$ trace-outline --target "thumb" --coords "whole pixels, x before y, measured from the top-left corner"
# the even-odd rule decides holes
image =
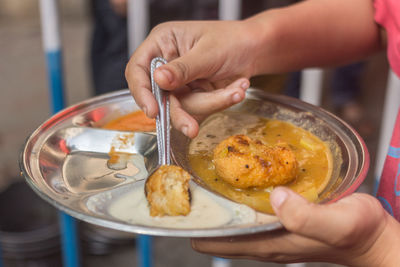
[[[312,223],[310,217],[312,217],[314,212],[315,207],[305,199],[291,190],[283,187],[277,187],[271,194],[270,198],[271,204],[276,214],[279,218],[281,222],[287,230],[303,235],[305,234],[309,234],[310,223]]]
[[[360,197],[355,196],[351,196],[333,204],[321,205],[309,202],[301,196],[292,191],[287,188],[281,187],[277,187],[271,194],[270,198],[273,209],[283,225],[289,231],[300,235],[306,237],[321,241],[326,243],[338,245],[345,241],[346,237],[352,234],[360,222],[361,217],[359,212],[362,205],[360,205]]]
[[[197,79],[202,78],[206,78],[211,75],[218,69],[214,66],[209,66],[212,64],[216,64],[216,58],[212,59],[210,57],[211,52],[204,52],[204,49],[198,48],[194,48],[187,53],[173,60],[168,63],[157,68],[154,74],[155,80],[160,87],[167,90],[177,89]]]

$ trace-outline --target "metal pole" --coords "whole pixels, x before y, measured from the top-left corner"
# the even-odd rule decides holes
[[[383,168],[384,163],[389,146],[393,129],[395,122],[398,109],[399,111],[400,87],[400,80],[393,71],[389,71],[388,80],[385,98],[383,109],[382,118],[382,124],[380,128],[380,134],[376,159],[375,168],[375,174],[374,195],[376,195],[380,178]]]
[[[143,235],[139,235],[138,238],[138,266],[143,267],[149,267],[153,266],[152,255],[152,238],[149,236]]]
[[[147,0],[128,0],[128,14],[127,18],[128,24],[128,40],[129,54],[131,55],[142,42],[146,37],[149,31],[149,1]]]
[[[77,225],[76,220],[72,217],[62,212],[59,212],[59,216],[61,225],[62,233],[62,241],[63,263],[63,267],[79,267],[80,265],[79,244],[77,230]]]
[[[316,105],[320,105],[321,101],[322,90],[323,70],[318,68],[309,68],[311,69],[306,69],[302,71],[301,77],[300,94],[300,99],[311,104]]]
[[[149,0],[128,0],[127,4],[128,4],[127,18],[128,24],[128,41],[129,55],[131,55],[142,42],[146,37],[149,31]],[[153,267],[152,256],[152,237],[143,235],[138,235],[137,239],[138,259],[138,266],[143,267]]]
[[[219,19],[222,20],[237,20],[241,18],[241,9],[242,1],[240,0],[219,0],[219,7],[218,11]]]
[[[40,0],[40,5],[41,21],[43,45],[46,55],[47,68],[48,72],[50,98],[51,106],[51,110],[53,114],[64,108],[63,74],[62,69],[62,61],[61,44],[59,31],[58,4],[58,0]],[[80,266],[76,225],[76,221],[68,215],[60,212],[60,225],[62,232],[63,262],[65,267],[76,267]]]
[[[287,267],[306,267],[306,263],[294,263],[292,264],[286,264]]]

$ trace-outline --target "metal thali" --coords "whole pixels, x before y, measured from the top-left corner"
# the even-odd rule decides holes
[[[127,163],[115,169],[108,166],[108,153],[117,139],[130,133],[101,129],[101,126],[113,119],[139,109],[127,89],[90,99],[61,111],[42,124],[28,138],[21,154],[20,163],[21,170],[29,185],[43,198],[57,208],[81,220],[98,225],[124,231],[149,235],[191,237],[205,237],[239,235],[248,234],[279,229],[281,225],[276,217],[247,210],[240,205],[213,194],[192,183],[191,187],[202,191],[233,214],[231,219],[220,225],[184,227],[170,225],[166,226],[161,223],[150,224],[139,220],[129,220],[116,216],[109,208],[132,190],[142,190],[144,174],[140,178],[129,176],[131,165]],[[332,151],[334,155],[334,171],[327,187],[321,194],[320,203],[334,201],[355,191],[365,177],[369,164],[369,156],[364,142],[352,128],[340,119],[320,108],[289,97],[271,94],[255,89],[248,89],[246,100],[230,109],[235,111],[284,120],[309,130],[325,141],[329,139],[332,144]],[[137,157],[132,160],[141,161],[139,169],[150,172],[157,166],[156,139],[152,133],[136,136],[134,150],[129,146],[120,146],[121,152],[134,153]],[[171,131],[171,148],[172,156],[176,163],[191,172],[196,183],[205,186],[199,178],[191,170],[187,155],[190,140],[175,130]],[[239,220],[235,216],[243,210],[252,216],[252,220]],[[124,212],[135,216],[136,209],[134,205]]]

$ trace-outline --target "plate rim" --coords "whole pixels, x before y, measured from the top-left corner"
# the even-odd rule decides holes
[[[26,166],[27,162],[26,155],[27,148],[34,137],[42,132],[44,127],[52,121],[58,122],[56,119],[61,118],[72,111],[81,109],[88,106],[99,103],[108,99],[132,97],[133,103],[137,105],[127,88],[84,100],[68,107],[52,115],[35,129],[26,139],[22,147],[19,158],[19,163],[21,174],[30,187],[43,199],[56,208],[80,220],[97,225],[127,232],[157,236],[180,237],[214,237],[235,236],[253,234],[263,232],[267,232],[284,229],[282,223],[278,220],[274,222],[259,224],[254,224],[249,227],[245,226],[209,228],[199,229],[186,229],[168,228],[131,224],[121,221],[112,221],[94,216],[94,214],[84,214],[69,207],[54,199],[45,192],[41,191],[37,184],[36,179],[32,178],[30,168]],[[340,198],[344,197],[355,191],[365,178],[369,168],[369,153],[364,141],[358,133],[347,123],[335,115],[322,108],[291,97],[269,93],[255,88],[249,88],[245,95],[261,94],[276,101],[283,98],[293,102],[298,109],[301,103],[301,110],[305,107],[328,115],[341,123],[353,133],[357,138],[363,150],[364,160],[362,164],[362,170],[355,182],[345,191],[341,193]],[[173,158],[173,152],[171,149],[171,155]],[[43,182],[47,188],[47,183]]]

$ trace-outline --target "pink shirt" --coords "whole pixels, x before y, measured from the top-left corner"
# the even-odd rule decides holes
[[[380,201],[383,207],[400,222],[400,112],[398,112],[396,121],[387,157],[386,158],[382,175],[380,181],[377,197]],[[375,10],[375,21],[379,24],[386,30],[388,39],[387,55],[392,69],[400,78],[400,0],[375,0],[374,4]]]
[[[400,0],[374,0],[375,14],[375,21],[384,28],[386,29],[388,41],[387,54],[392,69],[400,78]]]

